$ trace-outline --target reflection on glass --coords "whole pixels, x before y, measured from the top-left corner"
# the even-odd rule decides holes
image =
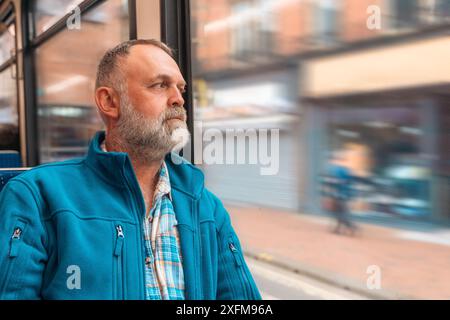
[[[14,53],[15,47],[15,24],[13,23],[8,26],[1,24],[0,25],[0,66],[7,61],[16,54]]]
[[[17,89],[16,80],[12,78],[12,68],[16,67],[13,65],[0,72],[0,150],[13,150],[18,151],[20,150],[19,145],[18,115],[17,100]]]
[[[38,118],[40,162],[49,162],[84,155],[87,149],[88,143],[94,133],[102,127],[101,121],[94,106],[93,95],[97,64],[106,50],[127,39],[129,34],[129,23],[126,2],[119,0],[110,0],[96,7],[82,17],[80,30],[64,30],[38,48],[36,52],[38,93]]]
[[[52,0],[34,0],[33,16],[35,29],[35,37],[47,30],[51,27],[59,20],[68,13],[69,13],[78,5],[83,1],[81,0],[60,0],[56,1]]]

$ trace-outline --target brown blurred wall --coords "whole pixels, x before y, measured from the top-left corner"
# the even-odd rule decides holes
[[[197,24],[194,31],[196,47],[195,53],[199,61],[202,71],[216,71],[229,68],[233,65],[231,43],[232,31],[226,24],[226,18],[230,19],[232,13],[231,8],[236,1],[224,0],[217,0],[213,2],[206,0],[193,1],[192,15]],[[311,48],[313,33],[313,24],[315,1],[286,0],[274,2],[272,13],[275,26],[273,51],[278,55],[287,56],[299,54]],[[367,8],[371,5],[383,6],[383,0],[344,0],[341,8],[339,20],[340,28],[338,32],[340,38],[345,41],[355,41],[376,36],[381,31],[377,30],[369,30],[366,25],[368,17]],[[216,28],[208,28],[213,25]],[[255,4],[256,2],[248,1]]]

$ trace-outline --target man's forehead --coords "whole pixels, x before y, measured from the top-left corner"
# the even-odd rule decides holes
[[[130,52],[126,60],[125,64],[128,71],[135,73],[135,72],[144,73],[153,77],[156,77],[160,75],[164,75],[173,78],[173,77],[182,78],[178,65],[172,57],[162,49],[156,46],[150,45],[137,45],[130,48]]]
[[[176,66],[178,69],[178,66],[174,59],[166,52],[164,50],[153,45],[144,45],[136,45],[130,48],[130,52],[127,57],[127,60],[131,62],[145,64],[154,65],[158,65],[161,63],[165,63],[162,65]]]

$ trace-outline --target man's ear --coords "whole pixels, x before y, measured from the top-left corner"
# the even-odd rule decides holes
[[[112,120],[116,121],[119,117],[120,111],[119,109],[120,105],[119,101],[120,101],[119,97],[117,93],[113,88],[105,87],[98,87],[95,92],[95,98],[96,104],[102,117]]]

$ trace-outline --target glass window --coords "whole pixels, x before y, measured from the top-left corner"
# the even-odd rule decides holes
[[[417,24],[418,20],[418,15],[419,7],[417,1],[413,0],[395,0],[395,12],[396,24],[397,28],[413,27]]]
[[[16,26],[13,12],[10,7],[5,9],[10,13],[6,15],[6,19],[0,23],[0,168],[9,167],[18,167],[22,166],[20,151],[19,114],[17,95],[17,66],[15,57],[16,51]]]
[[[56,1],[52,0],[39,0],[34,2],[33,14],[34,26],[34,36],[37,36],[46,31],[65,15],[70,12],[78,5],[83,1],[81,0],[60,0]]]
[[[232,11],[234,16],[240,17],[234,25],[232,33],[232,51],[236,57],[242,56],[249,55],[254,48],[253,42],[256,32],[256,27],[253,23],[250,10],[251,10],[251,4],[248,0],[247,2],[238,2],[232,5]]]
[[[316,5],[315,9],[316,13],[315,20],[315,26],[316,32],[315,36],[320,44],[325,44],[329,45],[334,43],[337,39],[340,30],[338,22],[339,5],[340,5],[339,1],[335,0],[320,0],[316,1]]]
[[[392,13],[384,16],[383,19],[393,20],[390,23],[391,27],[400,31],[406,31],[408,32],[414,29],[425,28],[435,24],[442,24],[449,21],[450,17],[450,0],[390,0],[386,3],[391,6]]]
[[[4,27],[4,31],[2,32],[0,28],[0,66],[14,56],[15,54],[14,49],[15,51],[15,25],[16,24],[12,23],[7,26]],[[1,24],[0,26],[2,27],[5,25]]]
[[[269,1],[247,0],[191,0],[192,66],[194,85],[194,162],[204,170],[207,187],[221,198],[230,214],[243,246],[255,252],[296,263],[300,269],[305,265],[328,272],[330,281],[342,277],[373,294],[371,268],[382,270],[382,288],[401,297],[446,299],[450,294],[450,284],[438,280],[446,278],[450,265],[443,245],[449,243],[450,207],[448,197],[450,190],[449,140],[450,116],[450,66],[448,62],[448,34],[437,27],[432,37],[422,37],[423,30],[438,22],[436,17],[448,15],[448,0],[285,0]],[[260,290],[270,298],[292,299],[294,294],[274,290],[261,279]],[[417,265],[417,257],[425,257],[428,262]],[[304,299],[304,292],[298,291],[297,299]],[[427,280],[430,273],[436,280]]]
[[[17,84],[16,79],[13,78],[13,68],[15,68],[15,64],[14,64],[0,72],[0,150],[7,151],[5,150],[20,152],[19,133],[19,121],[17,103]]]
[[[443,22],[447,21],[447,23],[450,19],[450,0],[438,0],[437,8],[436,9],[435,14],[438,18],[438,21]]]
[[[246,1],[236,2],[231,5],[231,17],[230,22],[232,26],[231,35],[231,51],[234,58],[238,60],[253,59],[257,56],[265,55],[271,51],[272,39],[275,25],[271,16],[270,1],[266,0],[260,0],[256,1]]]
[[[106,50],[129,38],[129,22],[127,1],[119,0],[109,0],[87,12],[81,19],[80,29],[65,29],[47,41],[36,50],[38,109],[39,149],[41,162],[49,162],[84,155],[87,149],[88,143],[96,130],[102,129],[102,123],[96,109],[93,98],[97,65]]]

